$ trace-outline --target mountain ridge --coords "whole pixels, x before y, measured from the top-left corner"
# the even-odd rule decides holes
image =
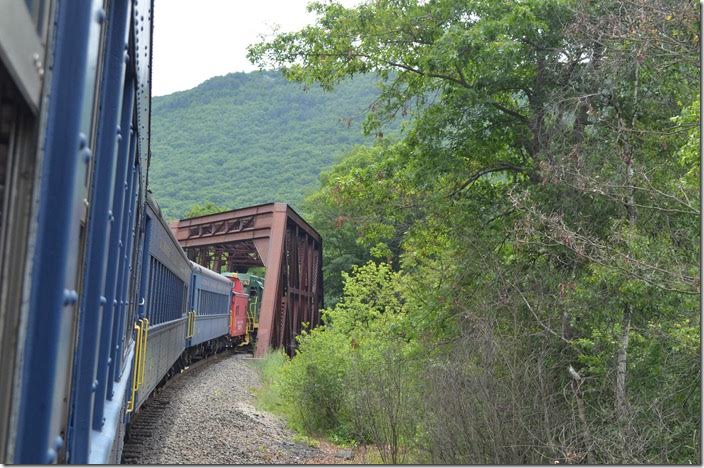
[[[299,206],[305,194],[317,188],[319,174],[353,146],[371,142],[371,137],[362,135],[361,124],[367,106],[379,95],[371,76],[361,76],[343,82],[331,92],[325,92],[317,86],[308,87],[287,81],[279,72],[272,71],[236,72],[209,79],[192,89],[152,98],[152,156],[150,164],[150,187],[167,217],[171,219],[182,217],[194,205],[210,202],[228,209],[275,201]]]

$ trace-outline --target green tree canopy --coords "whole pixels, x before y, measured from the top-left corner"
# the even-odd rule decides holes
[[[332,89],[346,77],[374,72],[382,93],[370,106],[364,129],[379,136],[373,147],[355,150],[321,178],[322,189],[310,198],[309,211],[329,244],[326,251],[346,256],[350,266],[375,257],[390,262],[400,273],[409,335],[430,350],[428,375],[472,393],[464,405],[447,413],[448,403],[429,390],[426,430],[420,432],[433,461],[489,463],[563,462],[661,462],[698,460],[700,417],[698,342],[700,334],[699,213],[699,21],[695,3],[678,1],[461,0],[378,0],[349,9],[330,1],[309,4],[318,17],[316,24],[249,47],[250,58],[261,66],[281,67],[288,78]],[[383,137],[383,123],[402,114],[412,117],[398,140]],[[339,279],[329,282],[344,305],[349,297]],[[442,429],[450,422],[463,430]],[[455,371],[443,372],[442,361]]]
[[[200,216],[227,211],[227,208],[219,206],[214,203],[209,201],[205,201],[202,205],[198,204],[193,205],[190,209],[184,216],[184,218],[190,218]]]

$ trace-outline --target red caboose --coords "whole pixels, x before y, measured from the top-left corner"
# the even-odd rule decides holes
[[[229,333],[231,337],[235,337],[249,341],[247,326],[247,312],[249,297],[244,291],[243,283],[238,277],[236,273],[225,273],[224,275],[233,282],[232,292],[233,292],[230,311],[230,316]]]

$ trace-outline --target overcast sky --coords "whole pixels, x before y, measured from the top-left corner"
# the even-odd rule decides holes
[[[307,0],[155,0],[154,25],[152,95],[158,96],[192,88],[211,77],[238,71],[251,71],[256,69],[246,58],[246,46],[258,41],[260,35],[270,35],[274,27],[278,26],[281,31],[294,31],[312,22],[315,17],[306,11]],[[349,6],[359,3],[359,0],[341,0],[342,5]]]

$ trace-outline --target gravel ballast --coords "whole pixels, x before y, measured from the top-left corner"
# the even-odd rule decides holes
[[[251,355],[226,352],[193,366],[172,379],[152,396],[140,411],[124,449],[124,462],[142,464],[202,464],[315,463],[321,454],[319,449],[293,441],[293,434],[279,417],[255,409],[252,391],[260,385],[260,378],[252,363]]]

